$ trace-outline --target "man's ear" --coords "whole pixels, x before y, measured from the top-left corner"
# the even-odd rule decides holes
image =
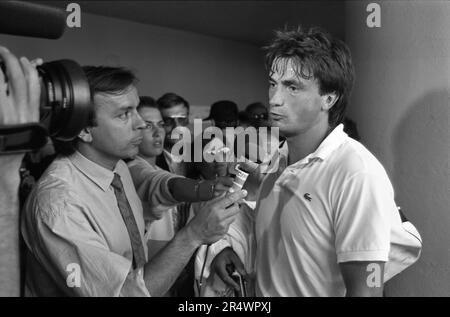
[[[78,138],[80,138],[83,142],[87,143],[91,143],[92,141],[92,136],[90,128],[85,128],[79,133]]]
[[[323,100],[322,110],[327,111],[329,111],[335,104],[338,100],[339,99],[339,95],[335,92],[333,92],[325,94],[322,96]]]

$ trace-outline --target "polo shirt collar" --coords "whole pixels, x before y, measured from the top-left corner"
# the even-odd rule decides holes
[[[316,150],[316,151],[308,155],[304,158],[297,162],[290,165],[293,167],[307,163],[313,160],[318,159],[323,161],[327,159],[331,153],[347,140],[348,136],[343,130],[343,124],[339,124],[338,126],[334,128],[332,132],[324,139]]]
[[[311,158],[319,158],[323,160],[326,160],[334,150],[335,150],[347,140],[348,136],[343,130],[343,124],[339,124],[338,126],[334,128],[332,132],[324,139],[315,152],[311,154]]]
[[[104,191],[107,191],[114,177],[118,165],[118,163],[113,171],[109,170],[83,156],[80,152],[77,151],[69,157],[69,158],[76,168],[81,172]]]

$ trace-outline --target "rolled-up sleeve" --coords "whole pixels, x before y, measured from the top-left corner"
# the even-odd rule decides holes
[[[182,177],[165,171],[152,169],[137,161],[132,161],[128,165],[133,181],[135,187],[140,199],[147,204],[148,207],[151,212],[159,212],[170,208],[180,203],[171,195],[168,185],[169,180],[173,178]]]

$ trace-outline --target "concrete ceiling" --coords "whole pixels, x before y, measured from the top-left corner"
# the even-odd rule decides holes
[[[273,35],[273,30],[281,28],[286,25],[293,26],[300,24],[305,26],[318,25],[323,27],[332,33],[342,38],[344,31],[344,3],[337,1],[192,1],[76,1],[81,7],[81,11],[147,24],[160,26],[183,30],[235,41],[239,41],[258,46],[266,44]],[[53,6],[64,7],[72,1],[39,1]]]

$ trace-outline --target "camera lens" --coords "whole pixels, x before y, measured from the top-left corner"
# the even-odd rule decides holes
[[[91,96],[88,82],[83,70],[76,62],[69,60],[60,60],[46,63],[38,67],[38,72],[40,77],[41,91],[40,111],[42,124],[47,127],[50,136],[58,140],[65,141],[74,139],[87,124],[91,105]]]

